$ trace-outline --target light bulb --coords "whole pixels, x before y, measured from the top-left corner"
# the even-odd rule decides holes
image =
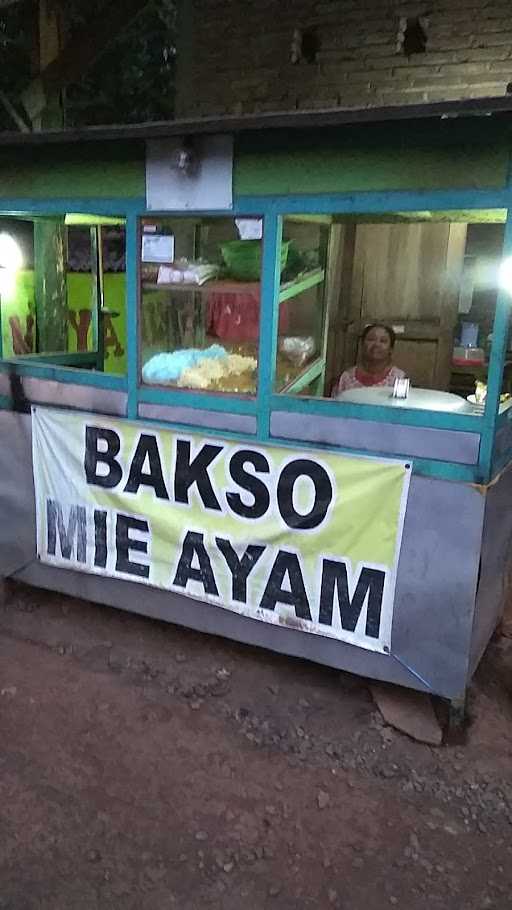
[[[0,235],[0,267],[11,272],[16,272],[21,268],[23,260],[21,250],[15,239],[8,233],[2,232]]]
[[[511,295],[512,295],[512,257],[510,256],[502,260],[499,271],[499,282],[501,287]]]

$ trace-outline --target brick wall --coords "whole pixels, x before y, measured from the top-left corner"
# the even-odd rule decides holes
[[[316,108],[373,106],[441,101],[504,95],[512,77],[512,0],[431,0],[425,3],[400,2],[396,0],[216,0],[184,0],[188,5],[188,27],[183,30],[178,52],[184,65],[178,67],[177,116],[200,116]],[[426,36],[426,50],[407,56],[399,43],[406,23],[419,17]],[[312,34],[317,45],[314,62],[290,62],[294,30]]]

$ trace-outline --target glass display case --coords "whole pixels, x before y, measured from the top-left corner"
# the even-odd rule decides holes
[[[51,364],[77,369],[123,375],[126,371],[126,233],[124,217],[79,213],[60,212],[56,214],[0,216],[0,336],[3,355],[26,363]]]
[[[279,319],[275,386],[277,392],[299,394],[322,393],[324,381],[327,333],[327,265],[330,254],[329,243],[332,219],[328,216],[318,216],[296,215],[283,218],[281,257],[284,261],[279,290]]]
[[[280,291],[280,322],[276,371],[277,392],[336,399],[340,402],[478,415],[484,413],[490,346],[500,280],[499,272],[507,210],[497,210],[397,212],[377,215],[287,216],[283,217],[283,245],[291,268],[297,260],[296,281],[303,283],[303,292],[289,301],[284,270]],[[512,361],[506,360],[502,400],[510,396]],[[400,394],[395,390],[396,379],[406,379]]]
[[[151,217],[142,220],[140,239],[140,341],[142,382],[147,385],[251,395],[256,394],[260,316],[260,282],[262,235],[262,221],[254,218],[247,231],[252,230],[253,236],[243,238],[234,218],[185,218]]]
[[[141,225],[141,321],[141,375],[143,384],[248,395],[256,395],[260,319],[261,269],[263,234],[263,218],[143,218]],[[323,378],[325,364],[325,277],[330,219],[286,218],[280,250],[280,280],[276,386],[279,391],[298,391]]]

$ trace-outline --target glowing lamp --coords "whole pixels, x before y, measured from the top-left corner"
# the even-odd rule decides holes
[[[14,238],[3,231],[0,235],[0,296],[8,297],[14,292],[16,280],[16,274],[22,266],[23,259],[20,247]]]
[[[499,271],[499,280],[500,286],[512,296],[512,257],[508,257],[502,260]]]

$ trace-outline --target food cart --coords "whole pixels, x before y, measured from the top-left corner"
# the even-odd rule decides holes
[[[0,364],[0,574],[14,579],[438,695],[461,707],[467,685],[502,614],[507,593],[512,522],[512,410],[508,391],[512,245],[510,99],[364,111],[336,111],[0,136],[0,307],[3,349]],[[360,387],[332,397],[339,374],[359,360],[361,330],[373,322],[393,328],[393,360],[409,379],[409,387]]]

